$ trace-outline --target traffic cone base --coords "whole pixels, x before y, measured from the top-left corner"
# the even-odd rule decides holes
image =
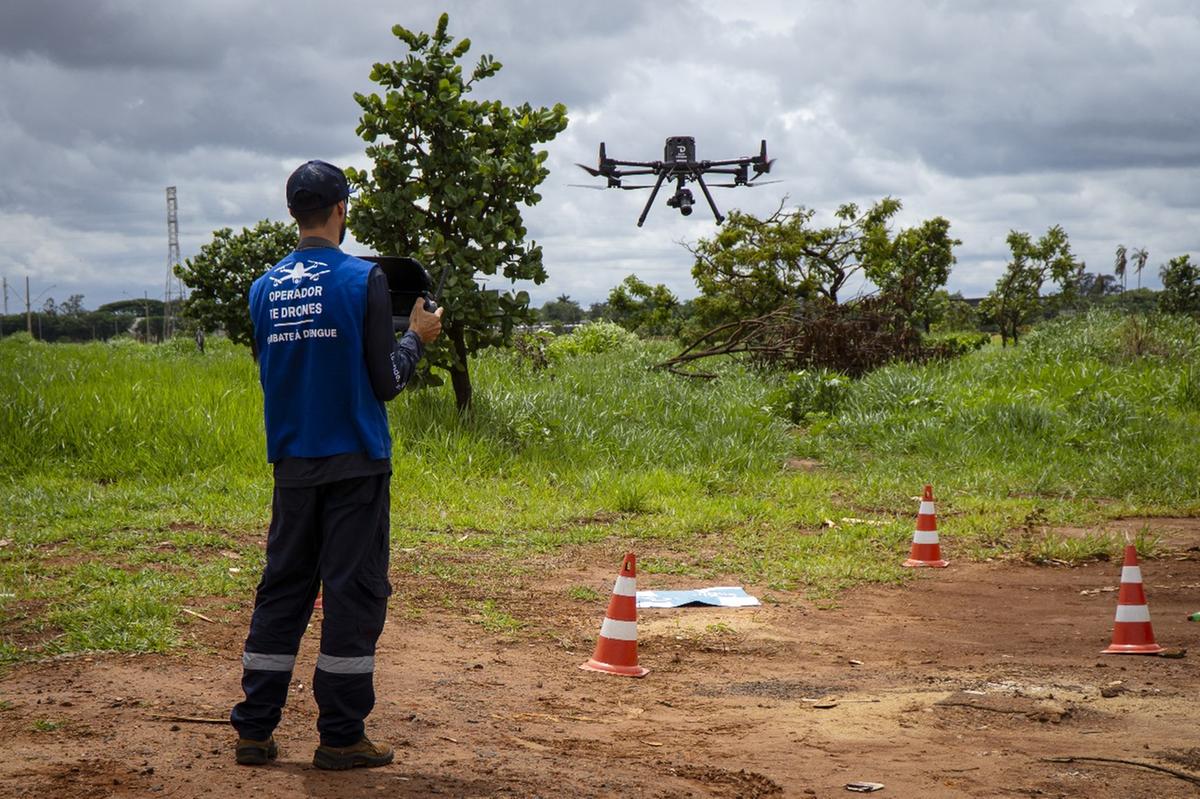
[[[634,553],[628,553],[623,562],[621,572],[616,580],[610,602],[593,655],[588,661],[580,665],[580,669],[624,676],[643,677],[650,671],[638,665],[636,620],[636,567]]]
[[[1125,549],[1125,556],[1113,629],[1112,643],[1101,654],[1157,654],[1165,650],[1155,642],[1147,600],[1145,596],[1141,572],[1137,559],[1135,546],[1129,543]]]
[[[940,545],[936,524],[936,514],[931,485],[925,485],[912,542],[909,557],[903,564],[904,567],[915,568],[946,568],[950,563],[941,558]]]

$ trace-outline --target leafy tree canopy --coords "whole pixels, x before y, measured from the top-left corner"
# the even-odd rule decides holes
[[[132,316],[140,316],[145,314],[148,307],[149,315],[158,316],[163,315],[164,305],[161,299],[145,298],[134,299],[130,298],[104,304],[98,308],[97,312],[116,314],[126,314]]]
[[[813,225],[815,211],[801,207],[787,212],[782,205],[766,219],[734,210],[717,234],[688,248],[695,258],[693,274],[702,295],[695,301],[698,321],[709,326],[740,319],[758,317],[792,301],[821,298],[836,304],[848,282],[860,271],[875,283],[889,302],[913,322],[929,325],[933,295],[946,281],[954,261],[953,247],[961,243],[949,235],[949,221],[939,216],[893,236],[889,223],[902,206],[899,200],[887,196],[864,210],[854,203],[842,204],[834,214],[834,223],[824,226]]]
[[[1046,301],[1042,296],[1042,288],[1049,282],[1058,285],[1058,302],[1068,302],[1073,298],[1083,271],[1083,264],[1077,261],[1071,250],[1068,236],[1061,226],[1055,225],[1035,242],[1028,233],[1011,231],[1007,238],[1012,259],[993,290],[980,304],[981,313],[996,323],[1002,336],[1002,343],[1006,345],[1010,339],[1016,345],[1020,327],[1034,320],[1044,309]]]
[[[650,285],[632,273],[620,284],[612,289],[606,304],[608,317],[629,330],[646,335],[669,335],[678,332],[679,323],[678,314],[680,304],[678,299],[665,284]]]
[[[570,298],[569,295],[563,294],[554,300],[546,303],[539,309],[538,316],[539,320],[546,322],[551,322],[563,324],[574,324],[583,320],[584,311],[578,302]]]
[[[391,31],[410,51],[403,60],[375,64],[369,77],[383,89],[380,93],[354,95],[363,112],[356,132],[367,142],[366,153],[374,163],[370,171],[347,169],[348,178],[361,189],[351,204],[349,224],[357,239],[382,253],[414,256],[430,266],[435,275],[448,268],[444,291],[446,337],[426,353],[431,364],[450,371],[459,408],[468,406],[471,394],[467,357],[476,350],[510,341],[514,324],[529,314],[527,292],[486,290],[477,284],[476,275],[508,281],[530,280],[539,285],[547,279],[540,246],[527,240],[521,209],[541,200],[536,190],[546,177],[546,152],[537,146],[551,140],[567,126],[566,107],[534,108],[527,103],[512,108],[498,101],[468,99],[478,83],[497,74],[502,65],[490,55],[483,55],[467,73],[459,62],[471,48],[469,39],[454,40],[447,32],[450,17],[442,13],[433,34],[412,32],[398,25]]]
[[[208,333],[222,328],[232,341],[249,345],[253,334],[248,305],[250,288],[254,280],[293,250],[297,243],[297,232],[294,224],[263,220],[251,228],[244,228],[236,235],[230,227],[214,231],[212,240],[201,248],[198,254],[176,267],[175,273],[192,291],[183,304],[182,314]],[[137,308],[137,300],[132,307]]]
[[[1161,268],[1160,275],[1163,285],[1163,290],[1159,297],[1159,306],[1161,310],[1173,313],[1181,313],[1200,314],[1200,264],[1192,262],[1188,253],[1174,258]]]
[[[879,288],[882,298],[904,315],[910,325],[929,330],[941,308],[936,294],[946,283],[955,260],[953,248],[962,242],[949,236],[950,222],[939,216],[927,220],[917,227],[904,229],[890,239],[885,225],[876,225],[869,229],[866,239],[865,275]]]

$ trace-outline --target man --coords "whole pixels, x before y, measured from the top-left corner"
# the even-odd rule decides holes
[[[388,595],[390,440],[385,404],[405,387],[426,346],[440,335],[442,309],[427,313],[420,299],[412,309],[409,329],[399,341],[394,338],[388,281],[378,266],[343,253],[349,186],[342,170],[322,161],[308,161],[290,175],[286,188],[288,209],[300,227],[298,248],[255,281],[249,294],[253,339],[263,392],[268,459],[273,465],[275,485],[266,559],[243,656],[243,701],[234,706],[230,720],[239,733],[236,762],[246,765],[264,764],[278,755],[272,732],[280,721],[299,645],[319,590],[324,590],[320,651],[312,684],[319,711],[317,726],[321,741],[312,763],[330,770],[390,764],[393,750],[366,738],[363,721],[374,706],[374,651],[384,623]]]

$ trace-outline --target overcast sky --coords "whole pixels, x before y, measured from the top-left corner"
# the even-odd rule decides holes
[[[1158,265],[1181,252],[1200,256],[1200,7],[1194,0],[1015,0],[724,2],[493,0],[489,2],[243,2],[239,0],[10,0],[0,7],[0,273],[20,289],[29,274],[35,297],[84,293],[87,308],[127,296],[162,295],[168,257],[165,187],[178,187],[181,254],[193,256],[217,228],[251,226],[261,218],[286,219],[283,185],[292,168],[312,157],[366,168],[353,93],[372,91],[371,64],[402,58],[408,49],[389,32],[393,24],[431,31],[441,10],[451,12],[451,34],[473,41],[469,61],[489,52],[505,65],[498,76],[479,85],[477,96],[568,107],[570,126],[552,143],[543,202],[524,213],[531,238],[543,245],[550,281],[532,290],[535,305],[564,292],[586,304],[599,300],[628,273],[667,284],[683,298],[695,295],[685,243],[714,233],[714,221],[700,209],[686,220],[659,199],[644,229],[634,226],[645,192],[589,191],[567,186],[590,180],[573,162],[593,163],[601,140],[614,158],[655,159],[668,135],[694,135],[701,159],[751,155],[765,137],[781,184],[714,191],[720,207],[768,213],[784,198],[828,216],[842,202],[868,203],[889,194],[904,201],[900,227],[943,214],[962,243],[949,287],[972,297],[987,293],[1007,261],[1005,237],[1011,228],[1038,234],[1060,223],[1091,271],[1111,271],[1115,246],[1146,247],[1151,255],[1142,283],[1158,286]]]

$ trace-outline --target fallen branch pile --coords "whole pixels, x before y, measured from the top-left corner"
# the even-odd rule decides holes
[[[876,298],[868,298],[842,305],[820,302],[783,307],[759,317],[720,325],[703,334],[677,355],[656,366],[679,375],[712,379],[716,374],[686,370],[681,367],[692,362],[716,356],[744,353],[754,365],[766,368],[790,370],[813,368],[828,368],[854,377],[894,361],[920,361],[939,356],[940,350],[922,345],[920,334],[889,306]]]

